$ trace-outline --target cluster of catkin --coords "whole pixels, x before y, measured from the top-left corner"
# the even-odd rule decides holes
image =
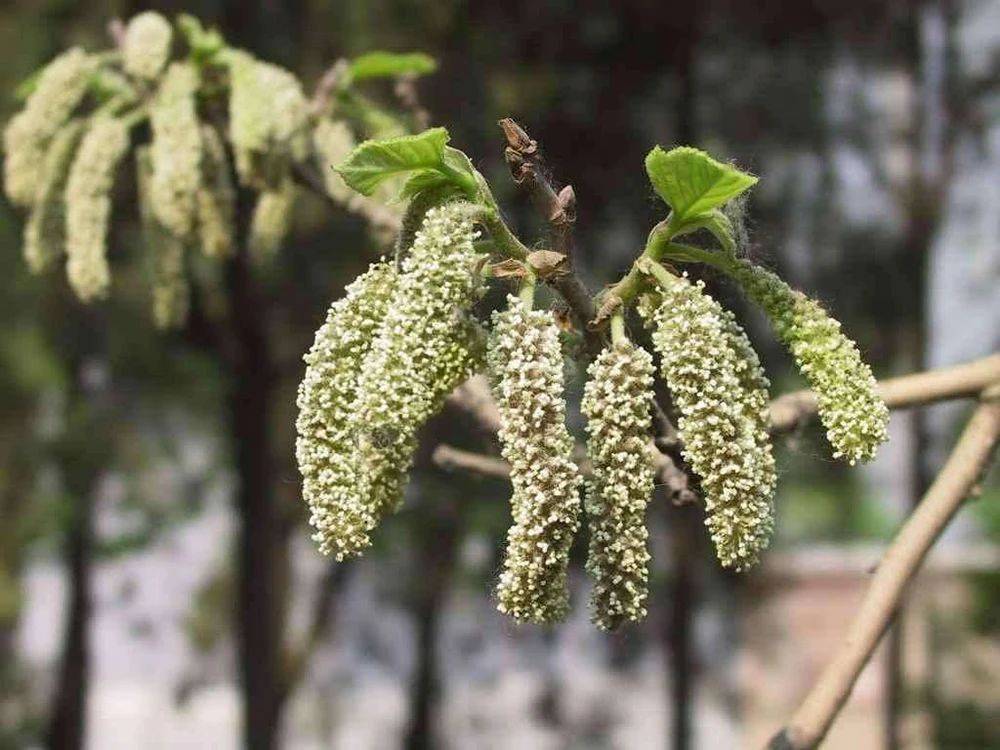
[[[297,458],[303,478],[303,489],[320,549],[339,560],[360,554],[370,543],[370,533],[383,517],[399,508],[420,427],[441,408],[449,392],[483,366],[484,344],[482,333],[471,312],[482,286],[477,272],[480,256],[474,248],[473,220],[467,204],[453,203],[429,209],[398,272],[393,263],[381,261],[348,287],[346,298],[334,303],[306,358],[307,368],[298,393]]]
[[[330,166],[355,145],[350,128],[311,107],[298,80],[289,72],[236,49],[223,47],[210,57],[173,54],[184,49],[184,40],[161,14],[145,11],[128,22],[117,55],[91,54],[74,47],[55,58],[38,75],[23,108],[4,129],[4,182],[9,199],[29,212],[24,234],[24,255],[31,270],[41,273],[65,255],[68,281],[79,298],[87,302],[107,296],[111,282],[108,254],[108,235],[116,177],[140,131],[136,125],[148,121],[149,142],[134,144],[143,242],[151,279],[153,317],[160,328],[183,325],[189,305],[188,252],[197,246],[207,258],[221,259],[234,253],[237,186],[257,194],[245,242],[254,261],[265,261],[275,254],[288,234],[296,193],[292,170],[306,162],[315,162],[333,199],[359,207]],[[391,211],[380,213],[383,224],[395,220]]]
[[[533,309],[531,284],[493,314],[484,357],[500,415],[499,442],[510,468],[512,521],[496,593],[498,609],[520,622],[553,623],[569,609],[568,570],[572,545],[584,517],[590,530],[586,567],[594,581],[591,599],[592,620],[608,631],[646,617],[649,557],[646,512],[655,479],[651,422],[654,366],[653,355],[628,339],[620,322],[610,344],[590,363],[581,407],[586,423],[589,476],[585,479],[574,457],[574,440],[567,427],[563,359],[559,327],[551,310]],[[379,520],[398,507],[416,444],[417,429],[438,409],[451,389],[483,365],[483,335],[469,311],[479,293],[472,215],[467,204],[455,203],[426,211],[400,270],[381,262],[348,287],[347,297],[333,305],[306,360],[308,367],[299,394],[298,457],[320,549],[341,559],[364,551]],[[751,343],[732,315],[707,294],[703,283],[662,272],[654,288],[639,301],[676,414],[684,458],[699,479],[710,536],[722,565],[741,570],[755,563],[772,536],[776,471],[769,432],[768,381]],[[869,458],[885,436],[885,409],[855,346],[816,304],[790,289],[768,272],[746,265],[741,282],[762,305],[814,386],[835,452],[851,461]]]

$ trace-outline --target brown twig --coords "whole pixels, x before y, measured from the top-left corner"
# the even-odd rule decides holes
[[[500,414],[492,395],[488,381],[484,375],[474,375],[455,389],[449,397],[448,403],[458,408],[469,415],[485,433],[491,435],[497,433],[500,428]]]
[[[949,399],[975,396],[992,383],[1000,382],[1000,353],[967,363],[884,380],[879,383],[879,391],[888,407],[894,409],[929,404]],[[803,390],[786,394],[775,399],[770,406],[772,433],[778,434],[794,430],[817,413],[817,403],[813,391]]]
[[[863,602],[847,632],[846,638],[786,727],[779,732],[770,743],[772,750],[802,750],[815,747],[821,742],[849,696],[854,684],[889,625],[907,584],[914,576],[928,551],[967,497],[975,491],[975,485],[990,462],[1000,435],[1000,391],[994,387],[977,407],[947,462],[919,505],[891,544],[876,572]]]
[[[573,268],[574,245],[573,228],[576,217],[575,195],[571,186],[567,185],[557,193],[548,179],[537,143],[510,117],[499,121],[507,142],[504,153],[513,181],[527,193],[550,229],[552,250],[567,257],[566,273],[554,277],[549,281],[567,303],[578,327],[583,332],[589,353],[594,356],[603,346],[602,336],[587,325],[596,317],[596,310],[592,296]]]
[[[446,471],[461,471],[488,477],[504,479],[509,479],[510,465],[505,461],[496,457],[463,450],[447,444],[442,443],[437,446],[432,454],[432,461],[440,468]]]

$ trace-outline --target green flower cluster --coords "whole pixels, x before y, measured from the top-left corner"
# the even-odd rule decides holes
[[[67,272],[70,283],[80,300],[88,301],[106,296],[110,282],[110,272],[106,255],[108,223],[111,209],[111,192],[117,167],[129,148],[129,133],[127,125],[121,120],[104,116],[97,116],[92,119],[89,127],[80,144],[69,173],[65,196],[66,208],[66,236]]]
[[[193,232],[197,214],[197,196],[201,184],[202,134],[196,111],[196,95],[199,85],[198,73],[192,64],[184,63],[172,63],[167,69],[154,98],[150,110],[150,123],[153,136],[151,152],[152,173],[150,187],[153,213],[162,225],[179,238],[186,238]]]
[[[586,568],[595,581],[591,604],[593,622],[603,630],[615,630],[625,621],[638,622],[646,616],[649,553],[647,549],[648,532],[644,514],[655,485],[650,444],[652,439],[650,413],[654,370],[651,354],[627,341],[606,347],[590,365],[581,408],[587,419],[587,452],[592,465],[593,478],[587,483],[585,504],[590,532],[590,542]]]
[[[661,372],[669,387],[679,414],[678,426],[683,440],[683,456],[701,479],[707,514],[706,522],[722,566],[743,569],[756,562],[760,551],[768,545],[773,525],[773,495],[776,482],[775,466],[768,435],[766,382],[756,357],[748,358],[749,343],[730,316],[705,292],[703,283],[692,284],[685,278],[675,277],[659,290],[659,295],[646,295],[639,308],[653,330],[652,341],[661,358]]]
[[[836,458],[842,457],[852,464],[872,459],[879,445],[887,439],[888,409],[878,393],[876,381],[869,366],[862,360],[856,344],[841,331],[839,322],[830,317],[817,302],[790,287],[775,274],[746,262],[740,262],[732,272],[746,292],[761,306],[770,318],[778,336],[789,350],[817,397],[819,413]]]
[[[501,418],[499,435],[503,455],[511,467],[513,525],[508,531],[506,558],[497,589],[498,609],[520,621],[550,624],[563,618],[568,608],[567,569],[571,544],[579,526],[581,477],[572,457],[574,442],[566,427],[562,354],[559,338],[559,330],[551,312],[530,310],[519,297],[509,296],[507,310],[495,313],[487,358]]]
[[[357,459],[356,413],[358,386],[364,363],[397,289],[398,279],[394,264],[383,262],[374,264],[346,288],[346,296],[332,305],[305,359],[307,369],[298,391],[298,405],[296,456],[303,479],[303,495],[310,508],[310,522],[315,530],[314,538],[322,552],[341,560],[358,554],[370,545],[369,533],[379,521],[377,509],[360,490]]]
[[[53,139],[66,123],[86,93],[89,79],[96,66],[95,60],[79,48],[72,48],[57,57],[42,70],[24,108],[11,119],[4,132],[4,151],[5,155],[4,178],[6,193],[13,203],[29,209],[35,205],[43,175],[39,167],[45,162],[46,154]]]
[[[152,308],[154,323],[160,330],[180,326],[186,319],[190,304],[190,287],[185,270],[185,260],[186,246],[183,240],[164,226],[156,214],[152,187],[154,183],[153,150],[149,145],[136,149],[136,166],[140,212],[145,243],[151,259],[152,274]]]
[[[418,429],[441,408],[449,392],[481,367],[484,347],[479,325],[468,315],[482,288],[474,269],[482,256],[475,250],[472,215],[467,204],[453,203],[429,210],[404,263],[395,296],[364,365],[359,381],[357,411],[360,460],[363,470],[361,493],[384,515],[395,511],[401,502],[407,473],[412,463]]]
[[[127,25],[122,46],[122,65],[126,73],[140,79],[153,80],[159,76],[169,59],[172,40],[172,30],[169,22],[160,14],[148,11],[135,15]]]
[[[202,148],[202,175],[197,194],[197,220],[199,240],[203,254],[211,258],[222,258],[231,255],[234,249],[234,234],[235,190],[230,174],[229,165],[222,139],[214,128],[203,124],[201,128]]]
[[[231,50],[225,56],[230,75],[229,132],[235,155],[237,172],[242,183],[260,189],[275,186],[285,178],[293,161],[305,159],[308,149],[308,105],[298,79],[290,72],[278,66],[258,60],[242,50]]]
[[[24,256],[30,270],[36,274],[48,269],[62,254],[65,244],[65,227],[66,217],[65,194],[66,184],[76,150],[85,129],[85,123],[81,120],[72,120],[55,135],[45,157],[35,205],[25,226],[24,243]]]
[[[277,254],[291,226],[292,214],[296,192],[294,181],[289,177],[284,178],[276,187],[262,191],[258,197],[251,219],[248,240],[248,246],[251,256],[255,262],[262,264],[274,258]]]

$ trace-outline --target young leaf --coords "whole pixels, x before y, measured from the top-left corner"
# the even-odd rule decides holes
[[[450,136],[445,128],[434,128],[415,135],[376,141],[366,141],[355,148],[337,169],[348,186],[365,195],[371,195],[377,186],[391,177],[418,170],[439,169],[444,165],[444,150]]]
[[[713,209],[704,215],[685,221],[681,230],[677,232],[674,236],[685,234],[701,229],[705,229],[712,233],[723,248],[728,254],[733,254],[736,249],[736,244],[734,230],[731,220],[720,209]]]
[[[393,77],[408,75],[420,76],[434,72],[438,63],[431,57],[425,54],[416,52],[400,54],[380,51],[376,51],[361,56],[351,61],[350,72],[352,80],[358,81],[372,78]]]
[[[658,145],[647,155],[645,163],[649,178],[654,188],[663,200],[671,206],[677,220],[682,221],[698,218],[742,193],[757,182],[757,178],[713,159],[704,152],[690,147],[679,147],[665,153]]]

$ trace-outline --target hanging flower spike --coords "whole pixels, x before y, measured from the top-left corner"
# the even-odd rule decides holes
[[[495,313],[487,358],[501,419],[500,438],[503,456],[511,466],[513,524],[508,532],[506,557],[497,590],[498,610],[522,622],[551,623],[562,619],[568,609],[567,569],[571,544],[579,526],[581,476],[572,458],[574,442],[565,425],[563,362],[558,327],[551,312],[530,310],[520,298],[510,295],[507,310]]]
[[[721,565],[739,570],[754,564],[769,541],[773,526],[773,499],[776,477],[765,415],[760,407],[768,402],[757,360],[747,361],[744,341],[732,335],[734,322],[704,290],[703,283],[692,284],[685,278],[674,277],[654,295],[648,295],[641,301],[640,310],[653,330],[652,341],[661,358],[661,371],[680,413],[678,425],[683,442],[683,456],[701,479],[706,508],[706,522]]]
[[[877,384],[870,367],[862,360],[856,344],[841,331],[839,322],[830,317],[817,302],[790,287],[772,272],[742,261],[733,269],[734,276],[751,297],[762,307],[771,320],[777,335],[792,354],[798,367],[816,394],[820,416],[835,458],[843,458],[851,464],[873,458],[880,444],[887,439],[888,410],[877,390]]]
[[[34,90],[27,100],[24,109],[11,119],[4,132],[5,173],[4,177],[6,193],[13,204],[30,208],[35,203],[42,174],[39,165],[43,163],[51,140],[67,121],[85,95],[89,79],[97,63],[80,48],[72,48],[54,59],[41,72]]]
[[[172,30],[169,22],[160,14],[153,12],[142,12],[133,17],[127,25],[122,46],[122,66],[128,74],[148,81],[157,78],[169,59],[172,36]]]
[[[117,167],[129,148],[129,133],[127,125],[120,120],[104,116],[96,116],[92,121],[82,140],[71,167],[66,190],[66,231],[67,273],[70,284],[79,298],[85,302],[104,297],[107,293],[110,281],[110,272],[106,256],[107,231],[111,205],[111,192]]]
[[[400,506],[408,470],[412,463],[418,429],[441,408],[448,393],[482,366],[484,347],[478,325],[467,314],[480,292],[480,280],[473,270],[481,256],[473,247],[475,235],[468,204],[453,203],[429,210],[407,258],[403,262],[397,293],[364,365],[359,384],[357,425],[365,488],[363,493],[378,510],[377,515],[392,513]]]
[[[648,594],[648,531],[644,515],[654,487],[654,475],[649,444],[652,438],[650,415],[654,369],[649,352],[626,340],[607,346],[590,365],[581,410],[587,418],[587,450],[594,476],[587,484],[585,505],[590,531],[590,541],[586,568],[596,581],[591,597],[592,619],[603,630],[615,630],[625,621],[638,622],[648,614],[645,605]]]
[[[186,244],[184,240],[164,227],[156,215],[152,193],[153,173],[151,147],[143,146],[136,150],[136,165],[140,213],[146,252],[149,256],[152,280],[151,288],[153,320],[158,329],[166,330],[180,328],[187,319],[190,305],[190,287],[185,268]]]
[[[84,130],[84,121],[74,120],[65,125],[54,137],[47,152],[35,205],[25,226],[24,243],[24,256],[30,270],[34,273],[39,273],[50,267],[64,252],[66,215],[65,196],[66,183],[76,150]]]
[[[174,63],[167,69],[150,109],[150,122],[153,136],[151,149],[152,177],[150,185],[152,208],[158,220],[165,228],[181,238],[189,236],[193,231],[197,212],[197,196],[201,181],[202,137],[196,111],[195,99],[198,86],[198,73],[192,64]]]
[[[332,304],[309,352],[305,355],[306,371],[298,390],[298,405],[296,457],[303,480],[303,496],[310,509],[310,522],[315,530],[313,537],[322,552],[340,560],[358,555],[370,544],[369,533],[378,522],[375,506],[361,493],[357,468],[355,411],[362,366],[394,296],[398,281],[394,265],[383,261],[375,264],[348,286],[344,298]]]
[[[265,264],[276,256],[291,227],[296,190],[294,182],[290,177],[285,177],[276,188],[263,190],[259,195],[251,219],[248,240],[248,249],[254,262],[261,265]]]
[[[230,137],[236,159],[236,168],[241,183],[261,189],[276,186],[287,173],[291,161],[304,158],[308,149],[308,105],[300,84],[294,75],[278,66],[260,61],[244,51],[231,50],[226,55],[230,76]]]
[[[223,142],[215,128],[205,125],[201,127],[202,147],[202,175],[197,196],[197,222],[200,245],[203,253],[209,258],[223,258],[232,255],[235,245],[234,237],[235,191],[230,175],[229,163]]]

